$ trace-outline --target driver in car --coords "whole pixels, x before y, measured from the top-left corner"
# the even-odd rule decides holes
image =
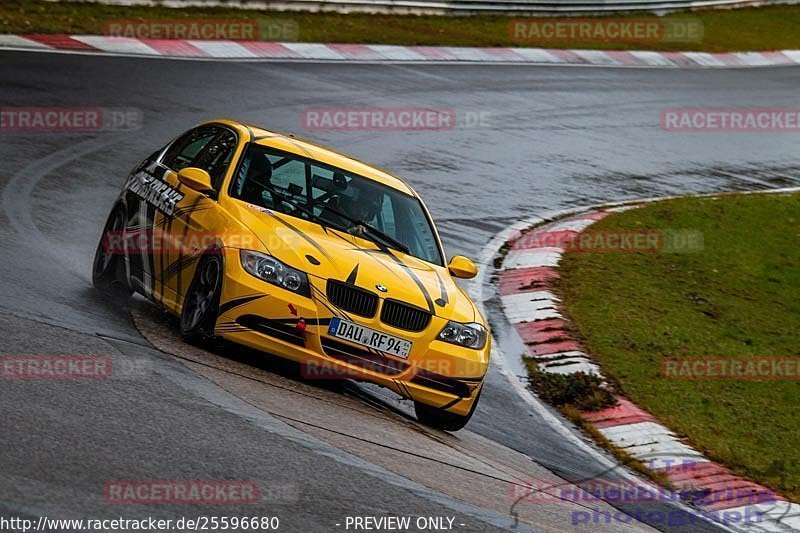
[[[358,236],[366,236],[368,232],[364,226],[360,222],[371,225],[376,218],[382,206],[382,193],[372,188],[360,188],[349,192],[351,194],[343,193],[334,198],[335,202],[332,206],[353,219],[348,220],[331,211],[325,212],[325,218],[338,225],[347,229],[348,233]]]

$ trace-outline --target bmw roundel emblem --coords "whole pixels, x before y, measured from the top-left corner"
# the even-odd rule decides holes
[[[376,284],[376,286],[375,286],[378,291],[385,293],[388,291],[387,287],[381,284]]]

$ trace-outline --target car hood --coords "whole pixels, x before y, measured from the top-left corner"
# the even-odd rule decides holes
[[[437,316],[462,322],[471,322],[477,319],[476,311],[472,302],[455,282],[445,267],[437,266],[395,250],[380,249],[375,243],[311,222],[244,203],[245,208],[239,209],[238,217],[259,239],[268,253],[292,267],[319,278],[346,281],[384,297],[402,301],[430,311]],[[378,290],[378,286],[385,288],[385,292]]]

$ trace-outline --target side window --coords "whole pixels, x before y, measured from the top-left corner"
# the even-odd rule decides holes
[[[214,190],[219,190],[226,171],[230,163],[236,147],[236,136],[229,130],[223,129],[215,139],[206,146],[192,162],[191,166],[203,169],[207,171],[211,178],[211,183]]]
[[[220,133],[220,129],[213,126],[202,126],[189,132],[174,142],[164,155],[163,164],[169,168],[177,172],[192,165],[193,161],[200,153],[212,140],[216,135]]]
[[[232,182],[229,192],[231,196],[252,204],[272,209],[275,205],[272,196],[265,187],[270,186],[271,162],[266,155],[258,150],[254,150],[252,146],[246,152],[242,160],[238,174]]]

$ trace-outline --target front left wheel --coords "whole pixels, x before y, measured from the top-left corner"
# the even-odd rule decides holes
[[[212,254],[205,255],[198,266],[185,298],[180,319],[180,332],[184,340],[193,344],[208,344],[214,337],[214,328],[216,323],[222,285],[222,263],[220,257]]]
[[[127,301],[133,292],[125,281],[124,268],[124,252],[123,239],[125,227],[125,212],[123,206],[117,206],[111,213],[108,218],[95,254],[92,271],[92,281],[95,288],[111,296],[116,300]]]

